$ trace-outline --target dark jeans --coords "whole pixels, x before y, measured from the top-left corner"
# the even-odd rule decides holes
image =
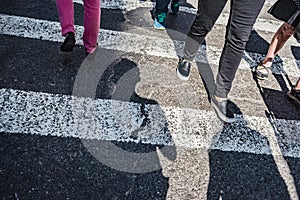
[[[248,40],[254,23],[263,5],[265,0],[231,0],[230,10],[230,14],[226,30],[225,42],[219,64],[219,69],[216,80],[216,84],[215,95],[219,97],[226,98],[231,88],[234,77],[241,60],[246,44]],[[184,59],[191,61],[195,58],[200,45],[217,20],[223,9],[227,1],[228,0],[199,0],[197,15],[189,32],[185,42]]]
[[[166,13],[168,12],[168,6],[171,0],[156,0],[155,13],[155,14],[159,14],[163,12]],[[178,0],[172,0],[173,3],[177,3],[180,1]]]

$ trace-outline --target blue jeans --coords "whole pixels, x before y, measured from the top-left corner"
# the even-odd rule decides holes
[[[219,97],[226,98],[232,86],[232,83],[239,65],[253,26],[258,15],[263,5],[265,0],[231,0],[230,10],[230,14],[226,30],[225,42],[219,63],[219,68],[216,80],[216,87],[214,94]],[[198,0],[198,8],[197,15],[191,27],[185,42],[184,55],[184,59],[190,61],[194,59],[200,46],[204,40],[206,36],[213,26],[221,13],[227,1],[228,0]]]

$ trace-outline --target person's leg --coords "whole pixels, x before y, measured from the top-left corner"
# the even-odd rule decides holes
[[[168,6],[170,2],[170,0],[157,0],[156,3],[155,8],[155,12],[156,14],[163,13],[167,13],[168,11]]]
[[[170,0],[156,0],[154,22],[154,28],[164,30],[165,28],[165,23],[167,15],[168,10],[168,6],[170,2]]]
[[[210,0],[199,0],[198,3],[198,9],[196,17],[191,27],[185,42],[184,53],[183,57],[185,60],[192,61],[195,57],[198,51],[200,45],[204,40],[206,36],[212,28],[223,9],[227,1],[227,0],[214,1]]]
[[[225,43],[223,49],[220,60],[219,64],[219,68],[216,80],[216,85],[214,93],[211,97],[211,104],[217,114],[219,118],[225,122],[230,123],[235,121],[234,114],[232,110],[228,105],[227,97],[232,85],[236,72],[241,60],[246,44],[248,40],[254,23],[264,3],[264,0],[231,0],[231,6],[229,20],[226,29]]]
[[[216,80],[216,85],[215,96],[222,98],[226,98],[232,86],[232,83],[241,60],[247,42],[251,33],[252,28],[261,9],[264,3],[264,0],[232,0],[230,14],[228,24],[226,30],[226,34],[224,47],[222,53],[219,64],[219,69]]]
[[[179,0],[172,0],[171,3],[171,9],[173,14],[177,14],[179,11]]]
[[[71,33],[75,33],[74,24],[74,12],[73,1],[71,0],[56,0],[56,3],[58,11],[59,18],[62,30],[62,35],[64,36],[68,33],[73,32]]]
[[[290,25],[286,23],[285,23],[281,25],[281,26],[277,31],[272,39],[272,40],[269,47],[268,52],[265,58],[262,62],[264,64],[269,67],[270,67],[275,56],[280,50],[284,45],[288,39],[292,36],[295,30],[295,28]]]
[[[286,23],[283,23],[274,35],[270,44],[268,50],[267,54],[262,62],[257,66],[255,70],[256,70],[257,77],[261,79],[264,79],[268,78],[268,74],[270,73],[269,67],[271,67],[273,60],[275,56],[280,50],[284,45],[289,38],[294,34],[295,30],[296,29],[292,26]]]
[[[100,27],[100,13],[101,15],[100,6],[100,0],[84,0],[84,26],[83,41],[85,49],[87,53],[93,53],[97,47],[98,35]]]
[[[62,35],[65,36],[64,42],[63,43],[60,48],[62,52],[68,52],[72,51],[76,41],[75,38],[74,19],[74,10],[73,1],[71,0],[56,0],[57,7],[58,11],[59,18],[62,30]]]
[[[204,40],[205,37],[212,28],[223,9],[227,1],[227,0],[214,1],[210,0],[198,0],[198,9],[196,17],[191,27],[187,37],[185,41],[185,45],[182,59],[180,58],[177,66],[176,71],[178,78],[185,81],[189,79],[190,73],[191,62],[195,57],[198,51],[200,45]]]

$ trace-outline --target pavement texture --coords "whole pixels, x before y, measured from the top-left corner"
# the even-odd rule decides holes
[[[3,0],[0,7],[0,99],[0,199],[104,199],[156,200],[171,199],[181,200],[200,199],[300,199],[300,110],[298,105],[287,99],[286,93],[299,76],[300,47],[292,37],[278,54],[272,76],[266,81],[258,81],[250,70],[266,52],[274,32],[258,26],[253,30],[240,67],[237,72],[229,97],[238,117],[238,123],[224,124],[218,120],[210,105],[208,97],[214,87],[214,81],[218,68],[218,59],[224,42],[225,24],[218,22],[207,37],[203,47],[199,51],[199,59],[193,62],[190,81],[184,83],[177,78],[175,71],[184,40],[195,15],[188,12],[180,12],[176,15],[168,14],[166,31],[154,30],[151,15],[151,7],[139,6],[128,9],[101,9],[101,31],[99,47],[95,54],[85,57],[83,47],[79,42],[71,53],[60,53],[59,48],[63,40],[58,30],[49,25],[59,22],[54,0],[35,1],[13,1]],[[7,16],[27,17],[31,23],[41,19],[44,26],[36,25],[34,30],[44,30],[45,37],[38,38],[34,35],[18,34],[31,31],[25,23],[10,27],[14,21],[5,21]],[[75,2],[75,23],[78,27],[77,42],[81,40],[81,32],[83,24],[83,5]],[[258,19],[269,24],[281,24],[265,12],[276,1],[267,1]],[[182,7],[195,8],[197,3],[181,1]],[[127,6],[113,1],[101,4],[108,6]],[[229,10],[228,4],[222,13],[225,20]],[[16,34],[7,34],[5,27],[11,28]],[[90,124],[98,126],[101,121],[101,130],[95,129]],[[78,105],[78,110],[67,108]]]

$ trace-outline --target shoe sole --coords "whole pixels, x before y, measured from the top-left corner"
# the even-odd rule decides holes
[[[235,122],[235,119],[233,118],[234,119],[228,118],[220,112],[217,106],[218,105],[216,105],[212,102],[211,101],[211,105],[216,112],[218,117],[224,122],[228,123],[232,123]]]
[[[300,105],[300,101],[295,97],[292,95],[290,91],[288,91],[287,96],[292,100],[293,100]]]
[[[165,30],[165,28],[161,27],[156,27],[154,24],[154,28],[158,30]]]
[[[73,45],[74,44],[70,44],[65,46],[62,48],[61,46],[61,51],[64,52],[69,52],[73,51],[73,50],[75,46],[75,44]]]
[[[260,80],[267,80],[268,78],[269,77],[262,78],[264,77],[261,77],[256,74],[256,78]]]
[[[267,80],[268,78],[269,77],[263,78],[261,77],[256,75],[256,78],[260,80]]]
[[[190,75],[187,77],[181,75],[177,67],[176,69],[176,73],[178,78],[184,81],[188,81],[188,80],[190,76]]]

